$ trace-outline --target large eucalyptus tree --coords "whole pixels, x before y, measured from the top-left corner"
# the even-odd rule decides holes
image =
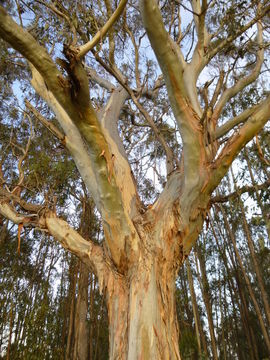
[[[198,237],[212,203],[211,196],[242,148],[261,130],[270,118],[270,97],[267,90],[267,78],[269,71],[264,59],[269,46],[269,1],[220,1],[192,0],[188,1],[122,0],[117,5],[115,1],[18,1],[5,1],[6,9],[0,6],[0,37],[10,45],[6,55],[16,61],[16,54],[20,53],[20,66],[28,68],[32,74],[31,85],[56,116],[61,130],[39,112],[40,102],[37,97],[25,99],[25,111],[40,120],[69,151],[102,219],[105,241],[103,245],[98,245],[82,236],[57,214],[57,199],[54,207],[48,205],[36,191],[36,202],[27,202],[26,172],[22,165],[26,160],[29,145],[18,160],[18,170],[11,187],[5,184],[5,170],[1,170],[0,214],[19,226],[19,231],[24,226],[33,227],[49,233],[68,250],[75,254],[96,273],[101,289],[106,295],[108,309],[111,359],[180,359],[177,321],[174,296],[176,275]],[[141,175],[136,174],[136,163],[153,159],[150,151],[163,154],[166,166],[154,169],[161,180],[162,189],[158,198],[147,206],[139,189],[142,185]],[[142,142],[142,132],[148,135],[148,155],[131,147]],[[155,68],[152,49],[160,66]],[[60,42],[64,42],[62,55],[59,50]],[[165,182],[161,176],[166,169]],[[7,13],[17,7],[12,13],[13,18]],[[105,89],[101,97],[99,88]]]

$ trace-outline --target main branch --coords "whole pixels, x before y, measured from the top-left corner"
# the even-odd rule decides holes
[[[141,0],[141,10],[143,22],[153,49],[155,53],[163,74],[166,85],[171,106],[175,117],[179,127],[183,143],[184,162],[185,180],[186,192],[191,192],[198,184],[198,174],[200,171],[200,167],[203,161],[204,154],[202,134],[199,118],[200,108],[198,105],[198,100],[193,88],[189,86],[184,75],[186,68],[186,64],[183,59],[181,52],[177,44],[170,37],[165,28],[159,7],[156,0]]]
[[[39,94],[48,104],[55,113],[68,139],[68,134],[75,134],[75,138],[71,135],[69,144],[65,144],[71,149],[77,166],[102,216],[106,241],[115,264],[122,270],[127,266],[126,248],[136,250],[139,239],[132,221],[132,206],[137,205],[137,193],[134,185],[131,194],[126,198],[126,191],[122,191],[132,178],[130,168],[125,165],[116,167],[116,164],[123,164],[119,154],[111,153],[111,148],[105,137],[99,120],[90,100],[88,75],[73,48],[64,47],[64,53],[67,60],[61,62],[68,74],[68,78],[63,77],[47,52],[32,36],[9,17],[4,9],[0,6],[0,36],[7,41],[30,62],[33,75],[32,83]],[[79,157],[82,150],[83,158]]]

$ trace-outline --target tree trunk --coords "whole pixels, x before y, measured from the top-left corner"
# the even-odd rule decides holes
[[[270,355],[270,340],[264,321],[259,304],[258,303],[249,278],[246,272],[239,252],[237,248],[235,237],[229,225],[226,215],[222,206],[220,206],[223,215],[225,228],[232,242],[236,257],[238,262],[248,290],[251,299],[254,306],[254,309],[258,318],[258,319],[262,332],[269,355]]]
[[[139,262],[130,273],[130,280],[126,282],[126,279],[119,276],[107,280],[107,301],[109,320],[110,352],[110,359],[121,359],[125,360],[148,359],[162,360],[169,359],[180,359],[179,348],[178,325],[175,304],[175,279],[176,273],[173,267],[169,268],[166,263],[162,264],[157,261],[151,256],[146,257],[142,257]]]
[[[205,259],[202,251],[199,245],[196,248],[196,253],[199,261],[201,273],[202,278],[200,282],[202,286],[202,293],[206,309],[209,328],[211,342],[213,357],[214,360],[218,360],[218,355],[217,346],[214,328],[214,324],[212,312],[212,304],[211,299],[210,288],[206,273],[206,268]],[[198,275],[199,277],[199,273],[198,271]]]
[[[203,356],[202,355],[202,346],[203,348],[203,352],[206,357],[207,355],[207,346],[205,338],[203,331],[200,317],[199,312],[196,296],[191,269],[190,264],[188,258],[186,261],[188,278],[191,296],[192,301],[192,305],[194,317],[195,327],[198,346],[199,357]]]
[[[265,313],[268,324],[269,327],[270,325],[270,307],[264,281],[258,260],[250,229],[247,220],[244,208],[244,205],[240,196],[239,194],[238,197],[238,201],[242,215],[242,223],[243,229],[247,239],[248,246],[249,248],[252,261],[253,267],[255,271],[258,283],[259,288],[261,292],[262,300],[264,305]],[[237,185],[235,181],[234,180],[234,184],[235,186],[237,192],[238,190]],[[263,211],[263,209],[261,206],[261,210]]]
[[[248,169],[252,184],[255,189],[256,198],[258,205],[261,210],[262,214],[262,217],[265,223],[267,233],[268,237],[268,242],[270,242],[270,220],[267,211],[267,209],[263,204],[260,194],[258,190],[258,187],[256,183],[251,165],[251,163],[248,157],[247,149],[245,147],[244,150],[244,156],[247,163]]]
[[[88,333],[87,319],[88,305],[88,285],[89,269],[80,261],[80,276],[78,286],[78,295],[76,305],[75,317],[74,330],[74,351],[73,360],[88,360],[88,342],[89,338]]]
[[[249,324],[246,320],[244,314],[242,302],[239,298],[240,291],[236,287],[233,280],[232,273],[228,263],[226,252],[226,247],[227,249],[228,256],[231,261],[236,280],[237,286],[238,284],[237,279],[238,269],[235,264],[231,251],[226,242],[226,238],[222,232],[218,221],[217,226],[220,234],[223,238],[223,242],[224,246],[222,248],[219,242],[218,237],[213,224],[213,221],[210,217],[210,223],[211,229],[217,245],[219,252],[223,260],[224,265],[227,273],[228,281],[228,288],[232,304],[232,310],[234,322],[232,329],[234,335],[236,352],[239,360],[244,359],[246,354],[243,356],[242,348],[239,343],[239,330],[237,324],[237,317],[236,304],[238,306],[243,325],[247,330],[245,332],[247,339],[249,350],[250,355],[252,360],[255,359],[253,355],[253,349],[251,345],[252,342],[250,336],[249,328]],[[224,299],[226,298],[224,295]]]
[[[239,268],[236,263],[234,256],[233,250],[231,248],[231,241],[229,241],[224,236],[224,244],[227,249],[232,266],[235,282],[235,284],[231,276],[231,272],[226,261],[224,260],[225,266],[229,275],[228,280],[229,290],[231,294],[231,302],[232,300],[234,319],[238,318],[237,317],[234,304],[236,300],[239,310],[243,325],[244,332],[246,336],[249,353],[251,360],[258,360],[258,352],[257,345],[255,341],[252,327],[250,323],[249,315],[248,311],[248,307],[243,290],[243,286],[240,281],[240,272]],[[246,353],[243,354],[243,349],[239,341],[240,338],[238,328],[236,323],[235,326],[235,332],[237,343],[237,351],[239,360],[246,358]],[[220,234],[223,234],[218,223],[219,230]],[[221,246],[217,243],[220,250],[221,250]],[[230,238],[228,231],[227,233],[228,237]],[[225,255],[223,255],[223,256],[225,260]]]
[[[195,292],[193,282],[191,270],[189,261],[187,258],[186,262],[187,268],[187,272],[189,285],[192,303],[192,306],[194,318],[195,328],[197,341],[198,347],[198,351],[200,357],[202,352],[201,349],[201,345],[199,327],[199,314],[198,309]]]
[[[10,360],[11,341],[12,337],[13,321],[13,303],[11,303],[10,314],[9,330],[8,345],[7,349],[6,360]]]
[[[92,317],[94,313],[94,293],[96,281],[96,279],[95,275],[90,273],[90,285],[89,304],[90,321],[89,328],[89,360],[92,360],[93,358],[93,340],[92,342],[93,336],[93,322]],[[98,337],[97,340],[98,342]]]
[[[70,270],[69,268],[70,274],[69,273],[70,279],[70,285],[68,297],[69,297],[69,318],[67,340],[66,350],[65,359],[70,360],[72,357],[74,345],[74,320],[75,316],[76,298],[76,288],[78,273],[78,266],[76,262],[75,266],[71,266],[74,264],[70,264]]]

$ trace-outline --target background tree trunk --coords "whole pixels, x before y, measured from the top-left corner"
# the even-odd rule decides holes
[[[88,360],[88,352],[89,348],[88,344],[89,338],[89,334],[87,321],[88,305],[88,286],[89,270],[86,265],[80,262],[79,271],[78,292],[75,310],[74,335],[74,347],[73,360]]]
[[[203,297],[206,309],[209,327],[211,343],[212,348],[213,358],[216,360],[218,360],[217,346],[215,333],[214,329],[214,325],[212,311],[212,304],[210,300],[210,289],[206,273],[205,259],[203,253],[203,252],[200,246],[196,246],[196,252],[198,256],[200,266],[202,281],[201,279]]]

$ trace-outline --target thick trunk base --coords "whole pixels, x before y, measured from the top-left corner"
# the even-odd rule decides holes
[[[178,326],[175,305],[175,269],[170,269],[165,265],[158,264],[153,261],[148,261],[147,263],[143,262],[132,272],[129,283],[122,279],[114,280],[111,284],[111,288],[107,295],[109,318],[110,344],[110,359],[137,360],[148,360],[150,359],[161,360],[169,359],[174,360],[180,360],[179,345]]]

